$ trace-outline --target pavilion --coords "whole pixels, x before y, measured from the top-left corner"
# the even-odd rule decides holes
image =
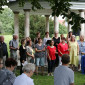
[[[52,11],[50,6],[49,3],[42,0],[40,3],[41,5],[44,9],[39,9],[41,10],[37,9],[38,10],[34,11],[31,9],[32,5],[28,2],[25,3],[24,7],[19,7],[19,5],[17,1],[18,0],[9,0],[9,8],[13,11],[14,15],[14,33],[19,35],[19,13],[24,13],[25,15],[25,28],[24,29],[25,33],[24,31],[25,37],[26,37],[30,36],[30,15],[45,15],[46,19],[46,27],[45,31],[48,32],[49,32],[49,18],[51,14],[52,16]],[[70,7],[72,9],[70,10],[80,14],[81,17],[85,18],[85,0],[72,0],[72,2],[69,2],[73,5]],[[58,17],[54,16],[54,32],[58,31],[59,33],[59,22]],[[80,34],[84,35],[85,33],[85,24],[81,24],[81,30]],[[68,32],[71,31],[71,26],[69,23],[68,28]]]

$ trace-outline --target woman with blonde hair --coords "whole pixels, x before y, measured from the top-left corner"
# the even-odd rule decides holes
[[[74,69],[74,68],[78,66],[78,62],[79,58],[78,60],[79,50],[79,46],[76,40],[75,41],[75,36],[73,35],[72,34],[71,39],[68,44],[69,45],[69,49],[70,61],[70,66],[72,69],[73,71]]]
[[[77,41],[79,46],[79,61],[78,70],[80,71],[81,70],[80,67],[81,62],[81,58],[83,54],[84,52],[85,54],[85,45],[84,36],[82,35],[80,35],[80,40]]]

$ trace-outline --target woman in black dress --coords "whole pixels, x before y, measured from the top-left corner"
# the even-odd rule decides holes
[[[19,49],[20,53],[20,64],[21,62],[20,74],[22,73],[22,66],[23,68],[22,62],[23,64],[26,60],[26,47],[25,49],[26,40],[24,39],[21,40],[21,45]]]
[[[54,45],[56,48],[56,52],[58,52],[57,49],[57,47],[60,42],[60,37],[58,37],[58,32],[55,32],[53,39],[54,43]],[[56,56],[55,66],[58,66],[59,64],[59,58],[57,53]]]

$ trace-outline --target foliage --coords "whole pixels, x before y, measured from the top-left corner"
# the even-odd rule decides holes
[[[7,5],[7,0],[0,0],[0,13],[2,13],[3,7],[1,6]]]
[[[59,32],[61,34],[67,34],[68,32],[67,28],[63,25],[59,24],[59,29],[60,27]]]
[[[19,36],[20,40],[22,38],[24,38],[24,20],[25,18],[23,14],[20,14],[19,17]]]
[[[30,17],[30,36],[32,39],[33,41],[36,36],[36,33],[39,32],[41,33],[41,37],[42,39],[45,35],[45,26],[46,20],[44,16],[32,15]],[[20,14],[20,19],[19,17],[20,21],[19,19],[20,23],[20,39],[24,37],[23,34],[24,36],[24,15]],[[49,28],[50,26],[49,30],[50,36],[51,38],[53,33],[54,35],[54,22],[50,17],[49,22]],[[60,33],[65,33],[63,34],[67,33],[67,28],[64,26],[60,24],[59,27],[60,25]]]
[[[13,22],[13,15],[12,11],[8,8],[5,8],[0,15],[0,33],[1,33],[5,34],[3,33],[7,34],[5,33],[12,34],[13,32],[13,26],[12,28]]]
[[[69,24],[73,25],[72,28],[74,31],[75,33],[76,31],[77,30],[81,30],[80,22],[81,23],[85,23],[85,21],[82,17],[78,16],[80,15],[73,12],[72,11],[68,17],[71,19],[73,20],[69,21]],[[72,18],[70,18],[70,17],[71,17]]]
[[[45,33],[45,17],[41,16],[31,16],[30,19],[30,36],[32,39],[32,41],[35,37],[37,32],[40,32],[41,34],[42,39],[43,38]]]

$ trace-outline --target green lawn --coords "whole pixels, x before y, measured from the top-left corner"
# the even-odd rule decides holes
[[[34,75],[33,74],[32,79],[34,79],[34,84],[37,85],[54,85],[54,78],[51,76],[47,76],[47,73],[45,76],[39,75]],[[85,75],[83,74],[80,73],[82,72],[77,72],[73,73],[75,74],[74,80],[75,78],[74,82],[75,80],[75,85],[85,85]],[[16,73],[17,76],[20,75],[20,71],[18,69]]]
[[[81,72],[75,72],[75,85],[85,85],[85,75],[80,73]]]
[[[36,76],[38,75],[34,75],[33,74],[32,79],[34,79],[34,84],[37,85],[54,85],[54,78],[51,76],[46,76],[48,75],[42,76],[40,75]],[[83,74],[80,73],[82,72],[75,72],[75,85],[85,85],[85,75]],[[19,74],[19,69],[16,73],[17,77]]]
[[[42,76],[38,75],[38,76],[35,75],[32,77],[34,80],[35,85],[54,85],[54,80],[52,76]],[[79,72],[75,72],[75,85],[85,85],[85,75],[84,75]]]

